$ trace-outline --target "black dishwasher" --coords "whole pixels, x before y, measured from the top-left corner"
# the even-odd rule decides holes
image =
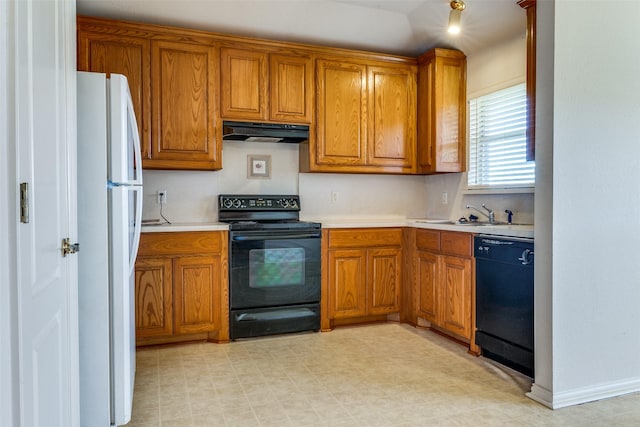
[[[534,374],[534,330],[533,326],[534,274],[534,246],[533,239],[514,238],[488,235],[477,235],[474,240],[474,252],[476,260],[476,342],[481,348],[484,356],[510,367],[532,378]]]

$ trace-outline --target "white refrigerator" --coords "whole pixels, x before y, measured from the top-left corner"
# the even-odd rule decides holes
[[[79,280],[80,408],[81,426],[114,426],[128,423],[131,418],[135,369],[134,265],[139,243],[142,211],[142,178],[139,134],[126,77],[122,75],[78,72],[77,78],[78,138],[78,166]]]

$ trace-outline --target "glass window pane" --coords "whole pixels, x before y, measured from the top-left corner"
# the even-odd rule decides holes
[[[526,87],[524,83],[470,100],[470,135],[468,183],[469,187],[482,187],[533,186],[535,179],[535,162],[526,160]]]

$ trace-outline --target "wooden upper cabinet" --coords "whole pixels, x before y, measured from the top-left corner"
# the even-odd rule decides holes
[[[143,160],[149,157],[151,142],[151,136],[149,127],[151,114],[150,99],[151,95],[150,76],[150,43],[148,39],[116,33],[103,33],[91,31],[91,27],[80,20],[78,24],[77,41],[78,48],[77,57],[77,64],[78,70],[111,74],[121,74],[127,77],[132,98],[133,106],[139,130]]]
[[[315,161],[311,161],[321,170],[331,171],[333,166],[340,166],[344,167],[365,165],[366,161],[367,127],[366,107],[367,101],[367,87],[366,83],[367,73],[365,65],[342,62],[319,60],[317,64],[317,107],[316,140]]]
[[[527,115],[526,118],[527,125],[526,134],[527,139],[526,146],[526,161],[535,161],[535,122],[536,88],[536,61],[537,15],[536,8],[537,0],[518,0],[518,4],[526,11],[527,23],[527,33],[526,37],[527,47],[526,72]]]
[[[208,44],[196,44],[158,40],[151,44],[152,72],[152,145],[151,157],[144,166],[151,168],[188,169],[219,169],[221,165],[220,125],[216,115],[217,95],[217,49]]]
[[[128,79],[141,140],[142,156],[142,167],[148,169],[182,169],[213,170],[221,168],[222,132],[218,110],[219,106],[219,60],[215,40],[204,33],[190,30],[80,16],[77,20],[78,70],[85,71],[124,74]]]
[[[302,145],[300,163],[302,171],[362,173],[415,173],[416,147],[416,67],[410,64],[395,64],[386,66],[381,62],[361,60],[346,57],[340,60],[318,59],[316,65],[316,125],[308,146]]]
[[[313,85],[312,60],[310,55],[287,54],[267,51],[263,48],[243,49],[224,46],[221,50],[221,114],[223,118],[237,120],[266,121],[289,123],[310,123],[312,115],[312,89]]]
[[[401,168],[405,172],[411,172],[415,164],[416,148],[416,71],[409,68],[401,68],[379,67],[369,66],[368,70],[369,92],[369,113],[368,122],[369,128],[368,163],[373,166]]]
[[[288,123],[310,123],[312,119],[313,99],[313,63],[310,55],[296,55],[271,53],[269,57],[270,74],[270,101],[269,118],[273,121],[280,121]]]
[[[418,138],[417,147],[418,159],[417,166],[418,172],[423,174],[447,172],[461,172],[466,170],[466,58],[463,53],[455,50],[441,49],[433,49],[418,58],[418,108],[417,131]]]
[[[267,78],[268,74],[267,53],[263,52],[231,48],[221,48],[220,68],[221,72],[221,114],[223,118],[257,120],[265,120],[267,116]]]

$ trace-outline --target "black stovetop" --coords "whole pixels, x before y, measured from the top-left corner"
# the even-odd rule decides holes
[[[219,195],[218,206],[219,222],[230,223],[230,231],[243,230],[297,230],[306,228],[311,229],[320,229],[320,223],[299,221],[300,199],[298,195],[226,195]]]

